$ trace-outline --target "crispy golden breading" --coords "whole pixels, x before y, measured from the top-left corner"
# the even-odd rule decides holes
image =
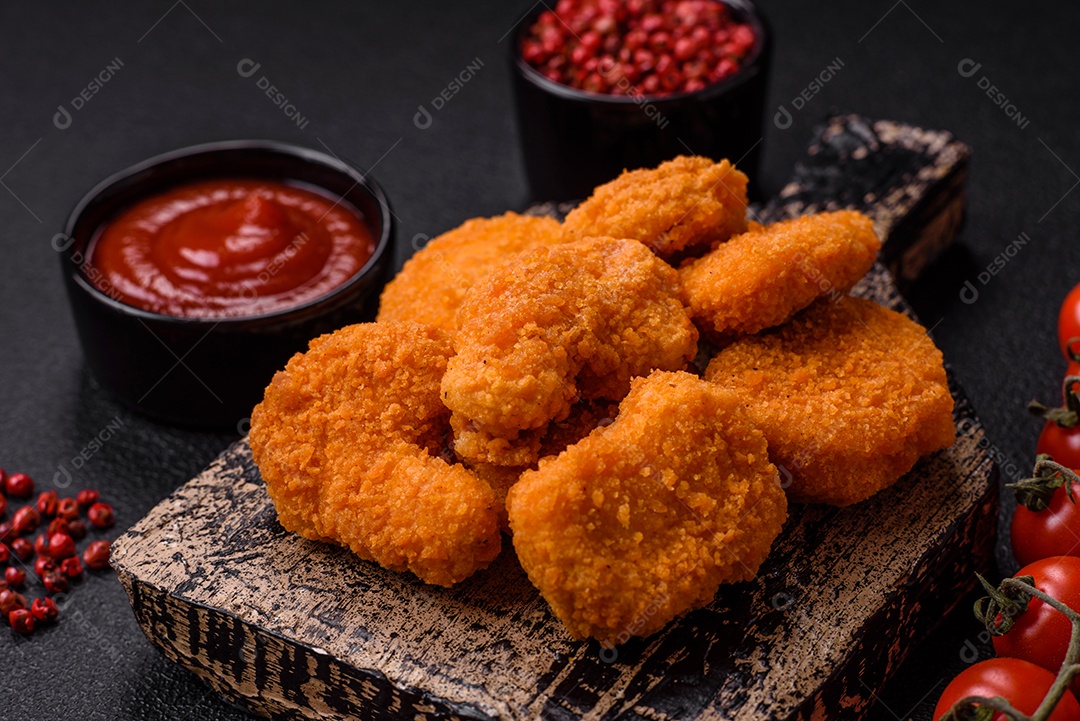
[[[846,293],[872,266],[881,245],[868,217],[854,210],[818,214],[776,223],[732,238],[703,257],[684,266],[679,271],[681,283],[695,321],[707,331],[720,335],[751,334],[781,324],[821,296],[836,297]]]
[[[455,413],[454,428],[482,436],[454,449],[470,461],[498,462],[502,465],[525,465],[474,456],[473,447],[492,448],[494,442],[485,443],[483,436],[516,441],[524,431],[541,430],[551,421],[563,420],[578,397],[621,399],[629,389],[630,379],[657,369],[683,369],[696,353],[697,332],[680,301],[676,272],[637,241],[594,238],[530,251],[513,264],[494,271],[469,291],[459,313],[459,329],[453,340],[457,354],[450,360],[442,383],[443,401]]]
[[[460,416],[453,416],[451,420],[455,435],[454,450],[471,467],[487,464],[506,467],[517,467],[519,473],[533,466],[539,458],[555,455],[587,435],[598,426],[610,423],[617,413],[618,403],[594,399],[579,401],[572,406],[567,417],[559,421],[553,421],[540,428],[520,432],[516,438],[508,439],[498,437],[479,431],[466,419]]]
[[[740,398],[687,373],[657,372],[635,381],[614,422],[593,432],[558,456],[541,461],[539,470],[526,472],[506,497],[515,548],[524,569],[575,638],[593,637],[608,645],[653,633],[684,612],[710,602],[720,583],[752,579],[786,518],[786,502],[775,467],[769,462],[765,439],[743,412]]]
[[[787,493],[794,500],[845,506],[867,498],[898,480],[925,454],[951,446],[955,439],[951,399],[941,354],[921,326],[901,314],[866,300],[845,296],[835,303],[822,299],[787,324],[770,333],[737,341],[719,353],[708,365],[706,379],[744,398],[748,414],[766,436],[771,459],[790,473],[793,481]]]
[[[565,230],[576,237],[605,236],[636,239],[648,245],[657,255],[666,258],[687,247],[705,245],[714,247],[735,234],[746,231],[747,177],[725,159],[718,163],[701,156],[680,156],[655,168],[626,171],[614,180],[596,188],[592,196],[572,211],[565,220]]]
[[[471,449],[476,452],[486,453],[485,458],[495,457],[499,460],[525,459],[518,465],[502,465],[488,461],[467,461],[469,469],[493,488],[500,503],[504,504],[507,493],[525,471],[535,470],[537,459],[556,455],[588,435],[597,428],[609,425],[617,415],[619,403],[603,401],[579,401],[572,408],[568,417],[562,421],[549,423],[546,428],[522,434],[528,438],[528,453],[521,455],[522,442],[508,443],[505,455],[492,454],[489,449]],[[484,441],[491,442],[500,440],[469,432],[457,439],[459,444],[479,443]],[[499,516],[502,530],[510,532],[508,517],[504,509]]]
[[[547,425],[506,434],[506,436],[495,435],[488,431],[477,427],[475,423],[463,415],[455,412],[451,417],[451,426],[454,434],[453,447],[454,453],[471,467],[481,463],[507,467],[527,467],[535,463],[539,457],[543,437],[547,431]]]
[[[568,246],[559,247],[560,262],[576,263],[598,281],[588,304],[600,313],[600,324],[595,331],[597,343],[591,339],[578,345],[576,351],[585,361],[576,380],[582,399],[620,401],[629,393],[631,379],[649,374],[653,370],[683,370],[692,362],[697,352],[698,333],[682,300],[677,272],[651,254],[640,242],[599,237],[575,242],[581,252],[577,253]]]
[[[431,324],[449,331],[456,330],[455,316],[467,290],[494,268],[511,259],[520,252],[562,242],[567,239],[559,222],[549,217],[524,216],[509,212],[501,216],[469,219],[458,227],[433,239],[407,261],[401,271],[386,286],[381,296],[378,320],[401,320]]]
[[[308,538],[339,541],[360,556],[394,570],[409,570],[428,583],[449,586],[485,566],[500,552],[499,515],[502,508],[490,486],[460,465],[449,465],[438,456],[445,442],[449,412],[440,401],[440,383],[452,350],[449,337],[437,328],[402,322],[353,325],[311,341],[308,352],[294,356],[283,371],[278,371],[252,415],[249,443],[283,527]]]
[[[469,470],[473,472],[477,477],[488,483],[495,493],[500,503],[504,504],[506,495],[511,487],[517,482],[521,474],[529,467],[503,466],[486,463],[478,463],[469,466]],[[505,507],[502,509],[502,524],[503,530],[507,530]]]
[[[501,466],[488,463],[478,463],[467,466],[470,471],[490,486],[495,493],[500,504],[499,509],[499,526],[501,531],[509,533],[510,529],[508,517],[505,507],[505,498],[510,488],[519,480],[520,476],[527,468],[512,466]]]
[[[506,444],[507,454],[504,458],[489,452],[484,458],[494,457],[508,462],[498,463],[489,460],[467,461],[468,467],[493,487],[501,503],[505,500],[506,492],[526,470],[535,469],[537,459],[557,455],[598,428],[611,424],[618,413],[618,402],[584,400],[574,404],[567,418],[557,422],[551,422],[544,428],[526,433],[527,442],[521,441]],[[466,432],[465,437],[469,443],[480,442],[480,434]],[[511,462],[516,457],[524,459],[516,463]],[[488,438],[489,442],[501,440]],[[458,436],[459,445],[463,436]],[[528,449],[521,453],[522,446]]]

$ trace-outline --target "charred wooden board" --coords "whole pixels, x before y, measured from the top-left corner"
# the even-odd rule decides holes
[[[281,529],[245,441],[232,446],[201,474],[164,501],[114,545],[113,559],[142,629],[165,654],[255,713],[276,717],[395,719],[399,718],[782,719],[860,718],[882,683],[917,643],[971,586],[972,572],[989,568],[997,507],[996,473],[981,426],[959,388],[954,385],[958,441],[951,449],[926,457],[895,486],[850,509],[796,506],[756,580],[722,588],[712,603],[677,620],[649,639],[636,639],[612,651],[571,639],[528,581],[509,547],[491,567],[450,590],[427,586],[406,575],[388,572],[334,546],[303,540]],[[888,272],[879,264],[854,292],[907,312]]]

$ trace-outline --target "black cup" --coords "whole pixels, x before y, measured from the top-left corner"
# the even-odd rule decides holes
[[[367,304],[384,284],[394,230],[388,201],[376,183],[347,164],[321,152],[273,141],[237,140],[198,145],[157,156],[111,176],[89,192],[71,212],[64,233],[54,237],[54,247],[60,251],[65,282],[86,361],[96,380],[128,406],[157,420],[194,427],[235,429],[246,419],[272,377],[294,353],[305,349],[309,340],[347,324],[369,319],[373,310]],[[373,256],[348,282],[328,294],[304,304],[261,315],[221,318],[182,318],[145,311],[114,299],[91,283],[92,266],[87,264],[87,248],[99,229],[132,204],[182,184],[217,178],[252,178],[305,184],[325,191],[363,218],[377,241]]]
[[[697,91],[666,96],[619,96],[590,93],[551,81],[523,60],[521,52],[522,42],[528,30],[547,6],[539,2],[517,27],[510,50],[519,131],[528,182],[535,199],[558,201],[584,199],[595,187],[616,177],[625,169],[652,167],[678,155],[704,155],[715,159],[728,158],[750,177],[752,193],[760,159],[767,76],[771,49],[768,28],[763,16],[747,0],[725,0],[735,21],[751,25],[757,40],[736,75]]]

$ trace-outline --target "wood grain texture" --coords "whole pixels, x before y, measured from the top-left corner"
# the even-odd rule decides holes
[[[613,651],[571,639],[528,581],[508,546],[493,566],[452,589],[432,587],[358,559],[344,549],[301,539],[281,529],[245,441],[232,446],[201,474],[164,501],[114,545],[113,560],[142,629],[169,658],[185,666],[228,697],[266,716],[307,718],[794,719],[859,718],[907,652],[971,586],[973,572],[989,568],[997,507],[996,469],[985,451],[987,442],[968,402],[954,383],[958,440],[952,448],[925,458],[895,486],[847,510],[797,505],[755,581],[723,587],[712,603],[681,618],[650,638],[633,640]],[[878,264],[854,293],[908,311],[885,268]]]

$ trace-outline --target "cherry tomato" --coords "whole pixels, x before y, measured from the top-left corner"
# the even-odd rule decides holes
[[[1080,425],[1065,428],[1054,421],[1047,421],[1040,434],[1036,447],[1037,453],[1050,455],[1058,463],[1069,468],[1080,468]]]
[[[1071,624],[1066,616],[1037,598],[1032,598],[1025,613],[1020,616],[1006,634],[993,637],[993,646],[998,656],[1026,660],[1056,674],[1062,665],[1070,640]],[[1039,560],[1024,567],[1014,576],[1032,576],[1037,589],[1058,600],[1074,610],[1080,610],[1080,558],[1072,556],[1057,556]]]
[[[1055,674],[1029,662],[1013,658],[995,658],[976,663],[963,671],[946,687],[935,708],[932,718],[938,721],[958,701],[968,696],[1003,697],[1022,713],[1030,715],[1036,710],[1055,680]],[[1067,691],[1050,716],[1050,721],[1080,721],[1080,705],[1072,693]],[[992,717],[993,721],[1002,721],[1006,718],[999,712]]]
[[[1033,511],[1019,504],[1012,519],[1010,534],[1012,548],[1017,561],[1025,566],[1039,560],[1055,556],[1080,556],[1080,484],[1072,483],[1074,502],[1069,497],[1064,487],[1056,489],[1051,497],[1046,509],[1039,511]]]
[[[1058,333],[1060,346],[1068,359],[1068,351],[1066,347],[1068,340],[1075,337],[1080,337],[1080,283],[1067,294],[1060,310],[1058,324]]]

